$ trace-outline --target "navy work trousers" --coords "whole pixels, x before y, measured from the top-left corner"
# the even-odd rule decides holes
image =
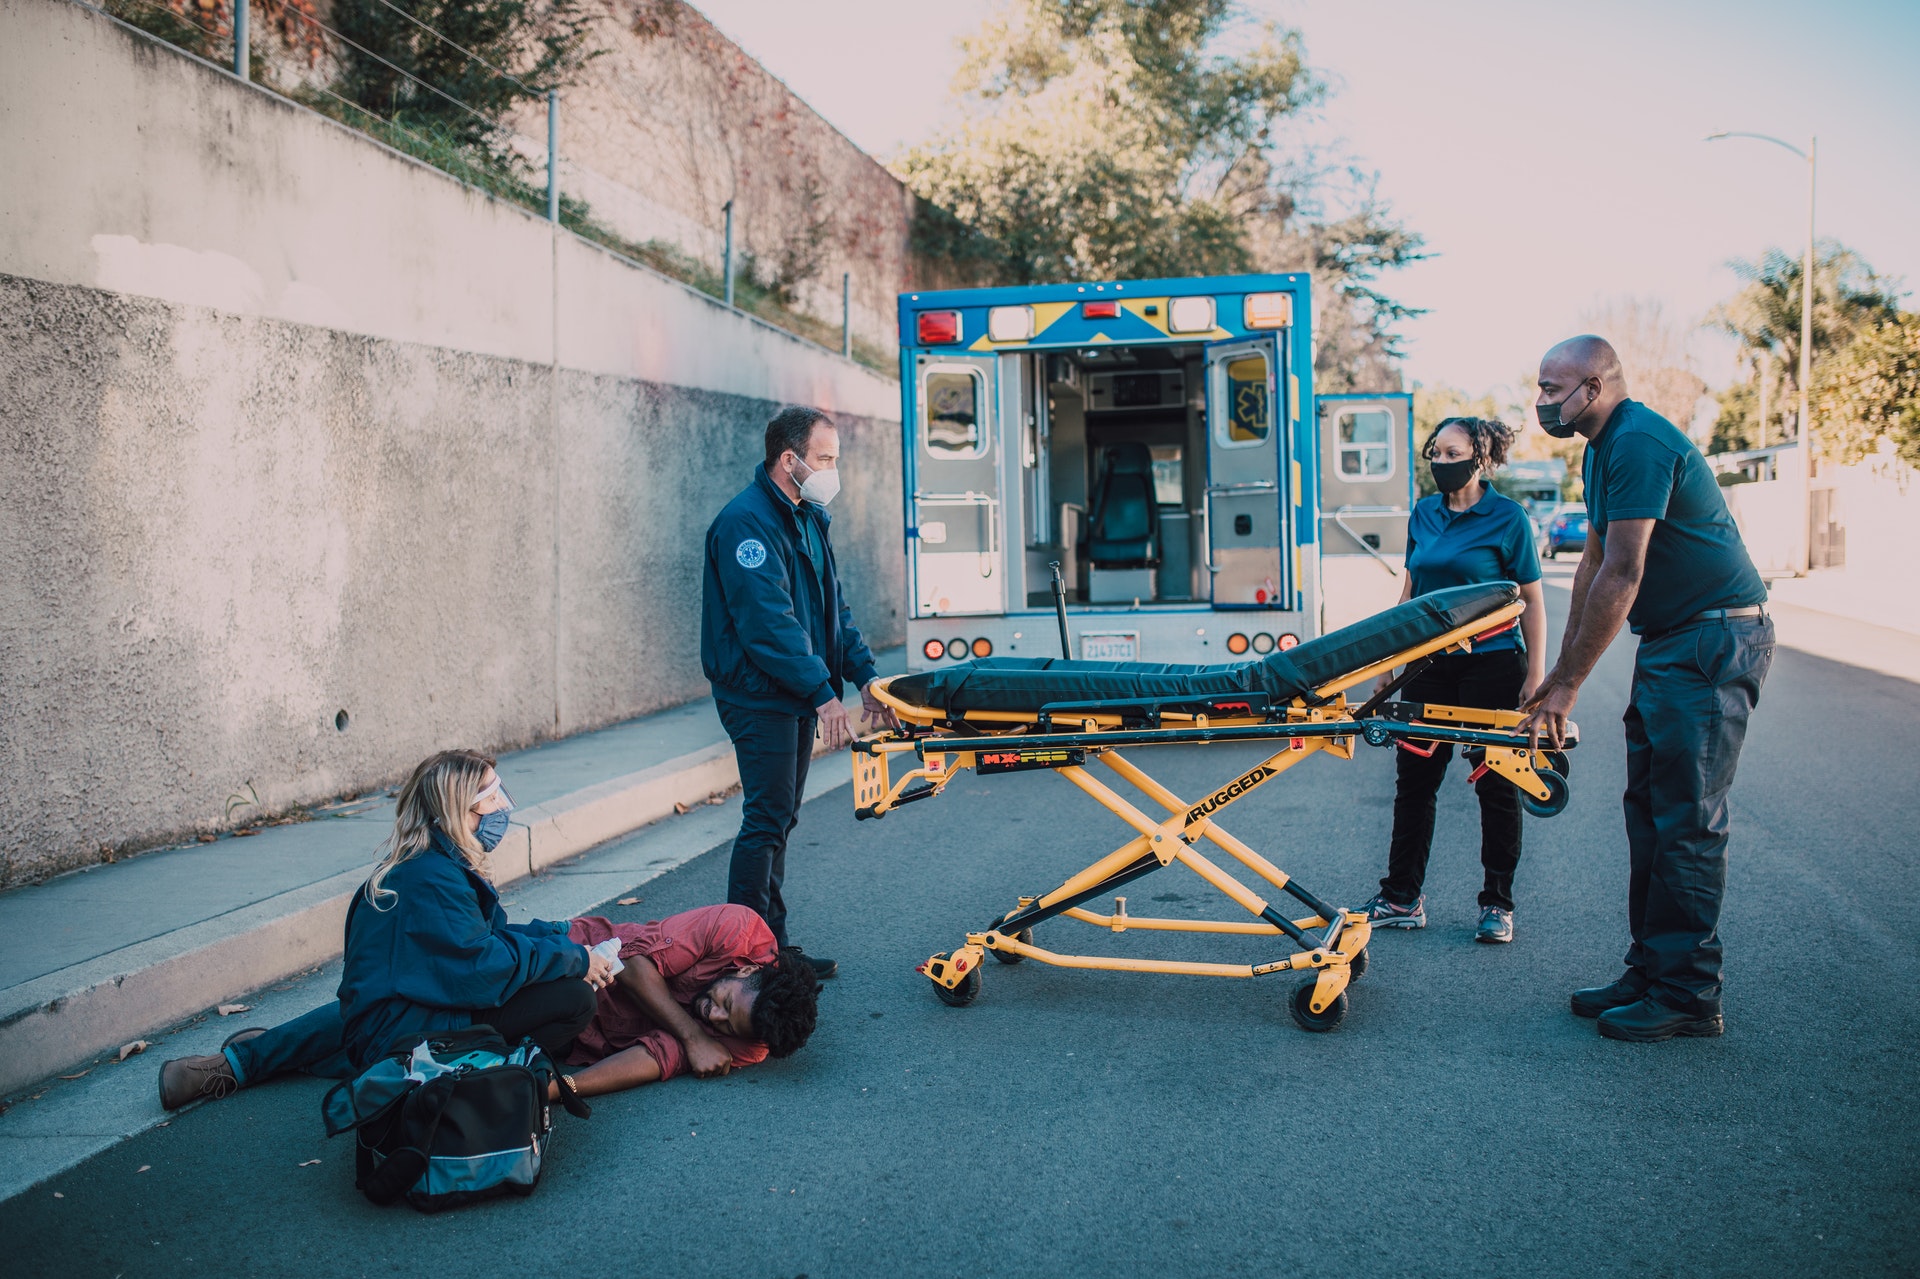
[[[1659,1002],[1701,1016],[1720,1011],[1722,946],[1716,931],[1725,887],[1730,822],[1728,798],[1748,724],[1771,663],[1775,640],[1772,619],[1756,616],[1696,623],[1641,641],[1626,715],[1627,779],[1623,810],[1630,852],[1629,919],[1632,941],[1624,962]]]
[[[1396,790],[1387,876],[1380,881],[1382,895],[1392,902],[1411,906],[1422,894],[1436,818],[1436,797],[1455,749],[1448,743],[1432,743],[1432,754],[1425,757],[1398,747]],[[1527,655],[1518,649],[1441,656],[1400,691],[1401,700],[1488,709],[1516,709],[1527,670]],[[1513,911],[1512,887],[1523,839],[1519,791],[1505,778],[1490,771],[1475,783],[1481,814],[1483,882],[1478,904]]]
[[[788,840],[796,824],[813,752],[817,717],[747,709],[723,701],[716,703],[722,723],[734,745],[743,789],[743,820],[732,849],[727,902],[751,907],[763,917],[780,947],[787,947],[786,910],[782,895]]]
[[[245,1087],[294,1070],[329,1078],[347,1078],[356,1074],[344,1050],[344,1023],[337,1000],[330,1001],[301,1016],[225,1050],[241,1084]]]

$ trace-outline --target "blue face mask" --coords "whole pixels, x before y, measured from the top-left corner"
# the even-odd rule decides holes
[[[491,852],[502,842],[510,824],[510,809],[502,809],[480,816],[475,835],[478,842],[485,851]]]

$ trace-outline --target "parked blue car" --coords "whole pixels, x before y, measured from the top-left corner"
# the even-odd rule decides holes
[[[1548,522],[1545,538],[1545,552],[1548,559],[1555,559],[1561,551],[1584,552],[1588,533],[1588,518],[1586,512],[1579,510],[1569,510],[1557,514]]]

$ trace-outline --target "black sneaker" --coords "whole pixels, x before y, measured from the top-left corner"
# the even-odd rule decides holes
[[[837,976],[837,963],[832,959],[808,955],[800,947],[792,947],[812,968],[817,981],[824,981]]]

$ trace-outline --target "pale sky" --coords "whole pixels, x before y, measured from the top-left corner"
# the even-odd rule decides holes
[[[1651,298],[1687,327],[1738,285],[1725,263],[1775,245],[1799,254],[1806,237],[1806,164],[1767,142],[1701,140],[1719,128],[1772,134],[1800,146],[1819,135],[1818,233],[1855,247],[1875,268],[1920,287],[1920,0],[1621,0],[1573,5],[1552,0],[1248,0],[1248,13],[1301,28],[1309,60],[1337,89],[1302,138],[1340,148],[1379,175],[1378,192],[1437,256],[1384,279],[1386,292],[1430,312],[1407,325],[1410,377],[1482,392],[1532,369],[1545,346],[1574,331],[1580,314],[1617,297]],[[946,87],[959,58],[953,43],[993,8],[989,0],[694,0],[696,7],[858,144],[881,158],[933,131],[949,111]],[[1717,386],[1733,376],[1731,343],[1703,335],[1694,340],[1699,373]]]

